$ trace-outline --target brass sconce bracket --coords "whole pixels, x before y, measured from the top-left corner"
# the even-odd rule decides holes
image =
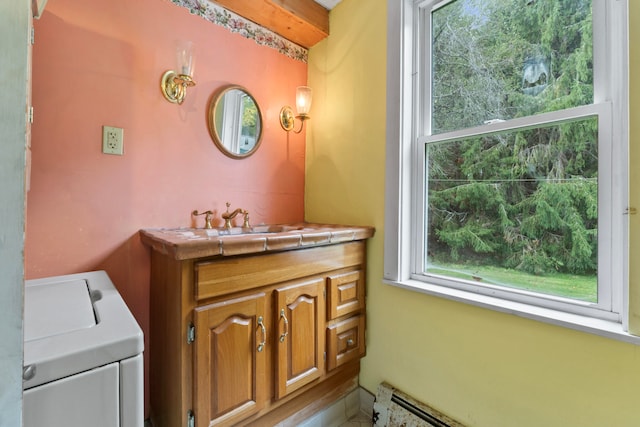
[[[287,132],[292,131],[297,134],[301,132],[304,126],[304,121],[310,118],[307,114],[302,114],[294,117],[293,109],[289,106],[283,106],[279,114],[281,127]],[[295,123],[295,119],[300,120],[301,124],[300,129],[294,131]]]
[[[168,101],[173,103],[182,104],[186,95],[186,88],[196,84],[190,76],[185,74],[178,74],[174,71],[168,70],[163,75],[161,79],[161,90],[164,96]]]

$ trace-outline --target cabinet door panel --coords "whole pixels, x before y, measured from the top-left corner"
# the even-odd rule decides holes
[[[267,397],[265,381],[266,360],[265,356],[267,349],[262,343],[266,341],[264,322],[266,303],[265,293],[259,293],[250,296],[228,300],[195,309],[196,336],[195,347],[196,414],[197,426],[230,425],[260,410],[265,404]]]
[[[276,341],[276,398],[281,398],[322,376],[324,372],[324,352],[325,340],[323,331],[325,311],[324,286],[324,279],[315,279],[276,289],[277,336]]]
[[[291,304],[288,307],[290,334],[288,345],[289,349],[290,377],[298,377],[316,368],[316,335],[313,333],[316,321],[316,316],[314,311],[317,307],[316,299],[303,294]]]

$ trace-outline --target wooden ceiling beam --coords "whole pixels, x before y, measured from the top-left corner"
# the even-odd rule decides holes
[[[329,35],[329,11],[312,0],[214,0],[214,2],[235,13],[258,24],[303,47],[309,48],[325,38]]]

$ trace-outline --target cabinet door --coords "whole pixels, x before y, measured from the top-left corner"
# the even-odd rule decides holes
[[[293,284],[276,290],[276,310],[274,317],[276,324],[275,340],[276,354],[276,398],[281,398],[322,376],[324,372],[324,349],[325,345],[324,322],[325,314],[324,279],[320,278]]]
[[[218,303],[196,308],[195,313],[196,338],[195,345],[195,404],[196,427],[219,425],[231,425],[256,412],[263,408],[268,397],[265,380],[266,369],[267,331],[265,320],[266,297],[264,293],[258,293],[249,296],[222,301]]]

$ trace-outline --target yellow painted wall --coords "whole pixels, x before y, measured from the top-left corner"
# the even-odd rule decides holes
[[[629,204],[640,211],[640,195],[638,191],[640,184],[640,151],[638,145],[640,141],[640,83],[637,77],[640,70],[640,2],[633,0],[629,0],[629,21],[630,43],[629,51],[630,61],[629,79],[630,87],[630,138],[629,173],[630,177]],[[631,261],[629,269],[630,283],[630,299],[631,303],[630,318],[630,330],[640,335],[640,263]],[[630,215],[630,260],[638,259],[640,248],[640,214]]]
[[[378,232],[369,244],[367,343],[367,357],[362,361],[361,385],[373,393],[380,381],[387,381],[418,399],[428,403],[469,426],[492,427],[640,426],[640,347],[596,336],[392,287],[382,283],[383,261],[386,46],[386,0],[344,0],[331,13],[331,36],[310,50],[309,83],[314,89],[314,101],[307,136],[307,160],[305,213],[308,221],[331,222],[374,225]],[[631,76],[640,66],[640,31],[640,2],[629,0],[631,11]],[[640,142],[640,122],[634,119],[640,109],[640,86],[631,81],[631,147]],[[633,169],[640,159],[640,151],[631,150],[631,206],[638,206],[637,187],[640,183],[640,174]],[[633,216],[631,226],[632,260],[640,243],[639,216]],[[631,283],[639,292],[630,297],[640,299],[640,266],[631,265]]]

